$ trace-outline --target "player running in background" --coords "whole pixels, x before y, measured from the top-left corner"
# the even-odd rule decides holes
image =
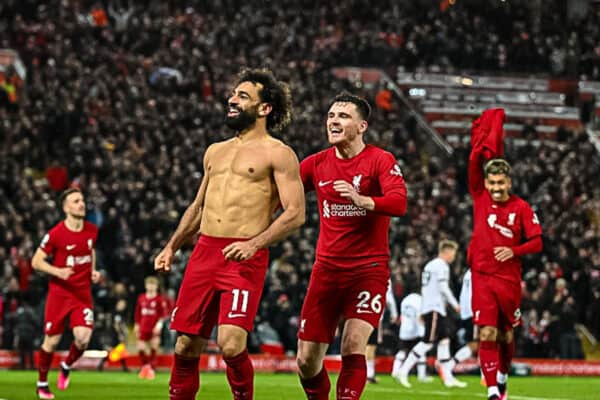
[[[45,307],[44,339],[39,352],[37,394],[40,399],[54,399],[53,395],[49,388],[47,378],[53,355],[62,335],[67,317],[73,333],[74,339],[66,359],[62,361],[57,385],[59,390],[65,390],[69,385],[70,369],[74,362],[79,359],[87,347],[91,337],[94,324],[93,304],[91,290],[91,283],[100,280],[100,274],[95,268],[96,259],[95,251],[98,229],[94,224],[85,221],[86,207],[82,192],[77,188],[71,188],[64,191],[60,197],[59,203],[66,217],[46,234],[32,259],[32,268],[50,275],[48,294]],[[52,259],[52,263],[47,262],[48,257]]]
[[[422,298],[420,294],[416,293],[411,293],[402,300],[400,308],[399,349],[395,356],[391,375],[395,380],[399,381],[400,377],[400,369],[408,354],[412,350],[415,345],[423,339],[425,332],[425,328],[421,316]],[[427,376],[426,357],[424,354],[417,358],[417,378],[419,382],[432,382],[432,378]]]
[[[379,148],[365,143],[363,137],[368,127],[370,105],[362,98],[345,92],[333,98],[328,111],[326,125],[330,148],[310,156],[301,162],[301,174],[305,191],[316,191],[320,216],[320,231],[317,246],[315,263],[301,313],[297,359],[301,384],[309,400],[329,399],[330,382],[323,361],[328,345],[332,342],[340,316],[345,318],[341,341],[342,368],[337,383],[337,399],[359,399],[366,382],[366,368],[365,355],[368,338],[374,328],[378,326],[384,305],[389,276],[389,229],[390,217],[404,215],[407,204],[406,186],[400,169],[393,155]]]
[[[473,316],[471,304],[472,296],[472,287],[471,270],[469,269],[464,273],[459,299],[461,322],[461,327],[464,331],[464,341],[467,343],[459,349],[452,358],[445,366],[444,373],[449,376],[453,373],[452,372],[456,365],[468,359],[476,356],[478,351],[479,346],[477,332],[473,323]]]
[[[145,278],[145,293],[139,295],[136,303],[134,331],[136,335],[138,352],[142,365],[139,375],[140,378],[153,380],[155,376],[156,360],[157,351],[160,345],[160,336],[162,331],[164,318],[167,316],[167,306],[165,301],[159,293],[159,280],[154,276],[149,276]],[[148,348],[151,350],[149,355],[145,352]]]
[[[380,333],[382,329],[383,317],[383,313],[378,326],[373,331],[369,337],[366,349],[366,365],[367,381],[370,383],[378,383],[376,376],[375,363],[377,346],[382,340]],[[399,316],[397,304],[393,293],[391,279],[388,282],[388,287],[386,293],[386,306],[389,311],[389,318],[392,323],[397,324]]]
[[[305,217],[305,201],[300,178],[298,161],[292,149],[270,135],[269,131],[285,127],[291,119],[291,98],[287,85],[277,81],[271,72],[266,70],[244,70],[239,76],[229,98],[225,123],[237,133],[232,139],[210,145],[204,155],[204,175],[196,197],[184,214],[174,234],[155,260],[155,270],[170,271],[174,253],[200,231],[200,237],[189,260],[171,319],[170,328],[178,331],[169,390],[171,400],[194,400],[199,387],[198,363],[200,355],[205,348],[214,326],[218,325],[217,342],[227,366],[226,375],[235,399],[253,399],[253,367],[247,353],[247,337],[252,328],[259,304],[268,263],[268,247],[302,225]],[[274,211],[281,205],[283,212],[273,220]]]
[[[422,273],[421,286],[422,301],[421,314],[425,324],[425,334],[423,340],[416,344],[400,369],[398,375],[398,381],[405,387],[411,386],[408,380],[408,373],[420,358],[424,357],[429,350],[437,343],[437,367],[444,385],[448,387],[465,387],[466,383],[459,381],[451,375],[445,376],[444,371],[445,365],[451,360],[450,347],[450,335],[446,313],[447,304],[451,305],[456,312],[460,312],[460,308],[456,299],[449,287],[450,271],[449,265],[455,260],[458,247],[456,242],[449,240],[442,240],[438,245],[438,256],[426,264]]]
[[[521,297],[521,256],[542,251],[542,231],[537,217],[528,203],[511,192],[510,164],[502,158],[503,152],[503,126],[505,114],[503,109],[491,109],[484,112],[480,118],[473,122],[471,142],[472,147],[469,160],[469,190],[473,200],[473,232],[468,251],[468,260],[472,273],[472,304],[474,323],[479,326],[480,349],[479,353],[480,363],[488,389],[488,399],[495,400],[507,398],[507,379],[514,351],[513,328],[521,323],[520,301]]]

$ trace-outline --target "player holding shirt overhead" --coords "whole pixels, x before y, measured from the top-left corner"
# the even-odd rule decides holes
[[[160,345],[160,336],[163,325],[163,320],[167,315],[167,306],[166,302],[159,293],[159,280],[154,276],[150,276],[145,279],[145,293],[139,294],[136,305],[134,330],[137,338],[137,345],[140,359],[142,363],[142,367],[139,373],[139,378],[153,380],[155,376],[156,353]],[[146,348],[150,348],[150,357],[146,353]]]
[[[169,390],[171,399],[194,400],[199,387],[198,364],[200,354],[206,346],[214,326],[218,325],[217,342],[227,366],[227,376],[234,399],[253,399],[253,368],[246,349],[248,332],[252,330],[254,319],[258,308],[268,261],[267,247],[304,223],[305,205],[297,158],[290,148],[270,135],[268,130],[286,127],[291,115],[291,99],[287,85],[277,81],[271,72],[266,70],[246,70],[241,73],[228,101],[226,124],[237,132],[232,139],[210,145],[204,155],[204,175],[196,197],[183,216],[174,234],[155,260],[155,270],[169,272],[174,252],[199,231],[201,235],[189,260],[171,319],[171,328],[178,332]],[[284,211],[273,221],[273,214],[280,204]]]
[[[469,190],[473,200],[474,225],[472,238],[468,250],[468,259],[472,272],[472,305],[474,323],[480,327],[480,363],[487,385],[489,399],[505,399],[507,395],[506,384],[514,349],[513,328],[520,324],[521,270],[521,256],[542,251],[542,231],[537,217],[528,203],[511,192],[510,166],[506,160],[500,158],[503,154],[503,126],[505,115],[502,109],[486,110],[480,118],[473,123],[472,136],[472,148],[469,160]]]
[[[345,320],[341,342],[342,367],[337,384],[337,399],[359,399],[366,382],[365,352],[369,336],[378,323],[383,310],[389,275],[388,261],[389,257],[388,233],[390,217],[404,215],[407,204],[406,188],[401,171],[393,155],[377,147],[365,144],[363,136],[367,129],[370,107],[366,100],[344,92],[334,98],[330,105],[326,122],[329,143],[333,146],[303,160],[300,168],[305,191],[316,190],[320,215],[320,229],[314,266],[301,314],[297,359],[301,383],[309,399],[327,399],[330,388],[330,382],[322,361],[326,351],[333,338],[339,318],[343,316]]]
[[[51,275],[45,309],[44,339],[39,352],[39,376],[37,386],[37,394],[40,399],[53,399],[54,396],[49,389],[47,377],[55,349],[61,338],[67,317],[73,332],[74,340],[70,347],[67,357],[61,364],[57,388],[64,390],[68,387],[70,367],[82,355],[90,340],[94,323],[91,283],[99,281],[100,275],[95,268],[95,246],[98,230],[96,226],[84,220],[86,211],[84,197],[78,188],[70,188],[63,192],[59,201],[66,218],[51,229],[44,237],[32,260],[33,268]],[[46,260],[51,257],[52,264]]]

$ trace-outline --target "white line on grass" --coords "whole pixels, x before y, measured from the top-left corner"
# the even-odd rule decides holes
[[[509,399],[520,400],[572,400],[566,398],[546,397],[542,398],[540,397],[520,396],[511,394]],[[446,397],[451,393],[453,394],[457,394],[460,392],[456,390],[440,391],[429,391],[419,390],[414,394],[425,394]],[[381,392],[400,392],[396,389],[384,388],[378,388],[370,387],[368,391]],[[473,396],[487,398],[487,396],[483,393],[469,393],[469,396]],[[407,393],[406,391],[402,390],[403,393]]]
[[[368,391],[379,392],[400,393],[403,395],[408,395],[413,394],[418,395],[423,394],[446,397],[450,394],[457,394],[462,393],[458,390],[454,389],[450,389],[447,391],[440,391],[429,390],[431,391],[420,390],[413,392],[402,389],[385,388],[369,386]],[[511,394],[509,399],[516,400],[573,400],[568,398],[546,397],[543,398],[539,397],[513,395]],[[296,386],[298,385],[287,382],[261,382],[260,386],[282,386],[289,387]],[[462,392],[466,395],[476,397],[487,398],[486,394],[482,393]]]

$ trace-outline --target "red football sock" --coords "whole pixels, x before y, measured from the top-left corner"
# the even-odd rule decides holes
[[[139,350],[138,354],[142,365],[144,365],[148,364],[148,358],[144,350]]]
[[[156,358],[157,352],[155,349],[151,349],[150,356],[148,361],[153,369],[155,369],[156,365]]]
[[[47,376],[49,371],[53,356],[54,352],[47,352],[40,347],[39,353],[39,357],[38,374],[39,374],[38,381],[41,382],[47,382]]]
[[[515,349],[515,344],[513,339],[510,343],[505,343],[501,342],[499,345],[499,366],[498,368],[501,374],[508,374],[510,370],[511,362],[514,355]]]
[[[245,350],[241,353],[231,358],[222,357],[227,365],[227,378],[230,385],[234,400],[249,400],[253,398],[253,383],[254,373],[253,366],[248,356],[247,350]]]
[[[300,378],[301,383],[306,394],[308,400],[329,400],[330,382],[329,377],[324,365],[318,374],[311,378],[306,379]]]
[[[342,356],[342,368],[337,383],[337,399],[359,399],[366,383],[366,360],[364,355],[360,354],[349,354],[351,355]]]
[[[84,353],[85,349],[80,349],[74,344],[76,343],[72,343],[70,347],[69,352],[65,361],[66,365],[70,367],[71,367],[73,363],[79,359],[82,355]]]
[[[199,357],[185,357],[175,353],[174,358],[169,385],[169,400],[195,400],[200,385],[199,370]]]
[[[488,387],[497,386],[497,380],[498,358],[499,360],[497,341],[481,341],[479,355],[481,368],[483,373]]]

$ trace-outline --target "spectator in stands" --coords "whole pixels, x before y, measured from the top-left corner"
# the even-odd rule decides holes
[[[36,345],[35,340],[39,339],[37,335],[41,328],[39,323],[39,319],[34,310],[30,304],[30,298],[24,295],[22,303],[13,314],[12,318],[14,329],[14,339],[15,343],[14,348],[19,352],[19,369],[35,369],[33,352]]]

